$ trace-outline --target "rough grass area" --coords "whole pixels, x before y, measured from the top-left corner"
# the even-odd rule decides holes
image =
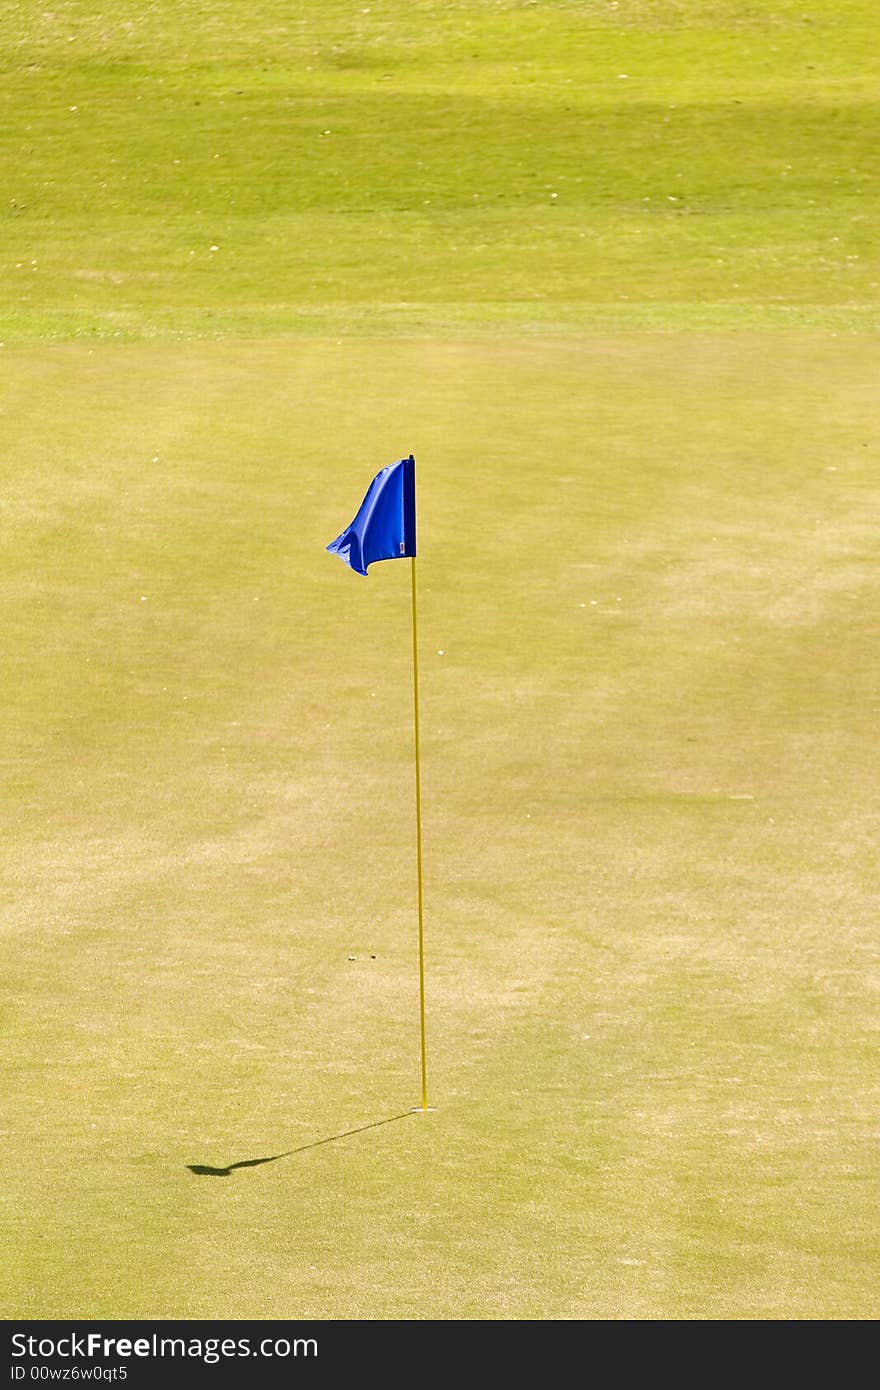
[[[424,1318],[843,1318],[876,1316],[876,855],[878,349],[869,339],[754,335],[441,344],[267,343],[17,350],[5,360],[4,573],[4,1055],[6,1316]],[[352,512],[373,469],[414,447],[420,459],[424,760],[431,1116],[407,1114],[419,1099],[407,566],[379,565],[363,581],[322,549]],[[216,1176],[191,1173],[286,1153],[289,1157]]]
[[[487,328],[534,332],[725,327],[872,329],[877,305],[878,101],[873,71],[864,57],[880,45],[880,18],[874,0],[779,1],[771,9],[737,0],[686,3],[459,3],[281,3],[158,1],[139,10],[116,4],[0,4],[0,161],[5,167],[0,224],[0,340],[175,338],[295,333],[444,335]]]

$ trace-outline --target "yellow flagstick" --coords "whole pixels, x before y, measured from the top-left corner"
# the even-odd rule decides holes
[[[427,1088],[426,1033],[425,997],[422,848],[419,705],[417,602],[416,569],[416,557],[411,556],[414,702],[415,785],[417,858],[418,914],[420,1012],[422,1100],[422,1111],[428,1111]]]

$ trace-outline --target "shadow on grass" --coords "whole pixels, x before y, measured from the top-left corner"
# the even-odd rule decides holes
[[[361,1133],[367,1130],[397,1121],[418,1112],[413,1110],[409,1110],[396,1115],[368,1123],[359,1127],[307,1143],[291,1150],[276,1155],[239,1161],[224,1167],[214,1167],[200,1164],[186,1165],[189,1171],[200,1176],[229,1177],[234,1170],[263,1165]]]

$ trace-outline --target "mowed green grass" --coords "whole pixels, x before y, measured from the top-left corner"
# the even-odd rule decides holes
[[[624,327],[872,327],[877,303],[878,93],[869,55],[880,41],[875,0],[777,0],[770,13],[746,0],[569,0],[348,4],[263,0],[244,13],[230,0],[159,0],[135,14],[123,0],[39,7],[0,0],[0,164],[5,169],[0,217],[0,341],[365,332],[453,333],[487,323],[526,332]]]
[[[874,106],[864,58],[878,28],[873,6],[851,0],[762,10],[742,3],[304,5],[167,2],[133,18],[127,5],[0,6],[5,47],[0,143],[18,188],[0,214],[3,680],[3,1262],[0,1308],[7,1318],[679,1319],[872,1318],[878,1315],[876,734],[880,685],[876,540],[880,501]],[[418,460],[430,1115],[412,1114],[420,1099],[408,565],[379,564],[364,581],[325,552],[378,468],[413,450]]]
[[[661,336],[534,344],[256,344],[15,353],[4,425],[17,463],[6,471],[5,880],[5,1310],[16,1315],[348,1317],[352,1318],[847,1317],[876,1315],[876,1053],[877,345],[866,339],[693,338],[670,345]],[[386,564],[361,580],[322,549],[353,509],[371,468],[418,444],[420,455],[425,837],[431,1116],[415,1116],[220,1179],[187,1171],[278,1154],[406,1111],[420,1101],[407,566]]]

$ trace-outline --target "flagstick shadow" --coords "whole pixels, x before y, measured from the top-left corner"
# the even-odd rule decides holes
[[[372,1122],[349,1130],[307,1143],[291,1150],[276,1155],[239,1161],[224,1167],[214,1167],[200,1164],[186,1165],[189,1171],[196,1175],[203,1176],[228,1177],[237,1169],[254,1167],[269,1163],[325,1145],[403,1119],[417,1112],[412,1109],[399,1114]]]

